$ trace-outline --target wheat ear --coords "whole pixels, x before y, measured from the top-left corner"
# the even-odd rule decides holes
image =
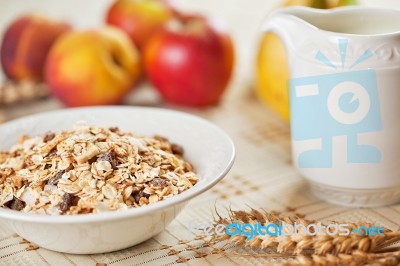
[[[282,253],[294,255],[304,254],[309,255],[326,255],[353,254],[357,251],[365,253],[372,253],[377,252],[400,240],[400,232],[395,232],[385,227],[382,231],[383,235],[366,235],[365,232],[359,235],[351,233],[345,236],[335,235],[306,235],[300,231],[292,235],[284,237],[281,236],[259,235],[254,236],[251,240],[247,241],[245,235],[235,235],[231,236],[227,234],[220,235],[214,234],[211,238],[211,243],[226,241],[230,244],[246,247],[257,248],[264,250],[269,250],[278,253]],[[240,224],[257,224],[259,221],[263,226],[272,223],[278,225],[278,223],[294,225],[296,223],[307,226],[313,223],[318,223],[315,221],[305,219],[299,216],[283,216],[276,212],[259,211],[252,208],[250,211],[235,211],[229,210],[229,218],[224,218],[218,215],[214,225],[221,224],[227,225],[236,222]],[[369,227],[371,224],[348,224],[349,230],[363,226]],[[339,224],[336,221],[331,224]]]

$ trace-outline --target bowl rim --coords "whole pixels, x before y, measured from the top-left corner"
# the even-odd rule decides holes
[[[231,151],[228,163],[218,175],[212,178],[209,182],[201,183],[197,189],[190,189],[173,197],[145,206],[123,210],[90,214],[70,215],[49,215],[30,213],[25,213],[0,207],[0,218],[9,220],[34,223],[63,224],[91,223],[134,218],[160,211],[188,201],[193,198],[203,193],[218,183],[229,171],[233,165],[235,158],[235,149],[234,142],[228,134],[210,121],[195,115],[180,111],[172,110],[164,108],[152,107],[122,106],[98,106],[94,107],[78,107],[42,112],[26,116],[9,121],[0,125],[0,130],[15,124],[18,124],[30,119],[38,119],[49,114],[58,114],[62,115],[64,113],[84,111],[108,109],[133,110],[138,110],[144,112],[159,112],[186,117],[208,126],[219,133],[227,142]]]

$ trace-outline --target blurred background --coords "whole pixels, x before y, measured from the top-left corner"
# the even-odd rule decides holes
[[[222,81],[217,86],[221,87],[223,96],[218,95],[211,99],[206,99],[202,102],[193,103],[186,99],[173,99],[174,96],[168,96],[171,90],[179,93],[179,88],[170,88],[162,82],[172,84],[169,79],[158,74],[164,70],[160,67],[153,67],[156,63],[148,63],[150,70],[143,70],[139,77],[135,77],[136,81],[131,82],[135,88],[121,99],[109,102],[105,99],[104,104],[119,103],[134,105],[164,106],[187,110],[196,109],[212,108],[230,101],[235,101],[252,94],[257,86],[266,90],[275,83],[279,85],[279,81],[272,80],[263,81],[263,77],[256,77],[256,72],[264,69],[257,60],[260,55],[261,34],[259,28],[262,21],[273,9],[286,5],[298,4],[309,5],[313,2],[328,2],[332,4],[332,0],[322,1],[315,1],[249,0],[193,0],[189,1],[181,0],[173,0],[166,3],[184,15],[194,13],[208,17],[212,16],[229,25],[227,35],[231,37],[234,49],[234,66],[227,75],[229,83]],[[90,29],[98,29],[107,23],[106,19],[114,2],[110,0],[87,0],[83,1],[73,0],[65,1],[43,0],[32,1],[28,0],[20,0],[14,1],[0,0],[0,41],[4,39],[5,32],[15,20],[26,14],[35,13],[42,14],[55,20],[68,23],[75,32]],[[17,81],[9,83],[1,70],[0,81],[2,86],[0,90],[0,122],[29,114],[68,106],[89,105],[94,103],[82,101],[74,102],[65,98],[79,98],[85,89],[76,85],[66,86],[64,82],[51,77],[49,82],[52,86],[52,94],[58,97],[47,96],[47,86],[42,86],[42,80],[27,84],[25,78],[13,78]],[[259,92],[258,97],[284,119],[288,120],[287,99],[281,95],[270,96]],[[399,0],[359,0],[358,4],[370,6],[380,6],[394,8],[400,7]],[[42,34],[46,35],[46,29],[33,33],[36,39],[40,39]],[[15,47],[20,45],[21,40],[12,40],[10,46]],[[266,48],[270,53],[280,49],[272,45]],[[144,68],[143,52],[140,51],[139,63]],[[80,70],[71,65],[70,72],[76,74]],[[18,96],[18,90],[26,90],[23,96]],[[273,61],[272,66],[279,68],[279,62]],[[4,51],[2,57],[10,56],[10,52]],[[50,64],[52,69],[57,68],[57,63]],[[352,4],[356,1],[338,1]],[[214,85],[204,83],[205,88]],[[31,47],[35,52],[41,48]],[[83,41],[80,46],[89,45]],[[122,10],[131,8],[126,5]],[[24,46],[31,46],[28,41]],[[267,70],[266,75],[273,73]],[[71,92],[74,88],[79,92]],[[16,61],[22,59],[7,59]],[[99,101],[93,104],[103,104]],[[61,80],[66,77],[57,77]],[[215,78],[209,75],[209,79]],[[214,59],[219,60],[217,55]],[[115,17],[119,16],[117,11]]]

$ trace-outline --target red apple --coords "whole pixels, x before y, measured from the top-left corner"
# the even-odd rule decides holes
[[[45,59],[50,48],[57,38],[70,29],[67,24],[55,21],[48,18],[34,15],[25,15],[12,22],[10,26],[6,29],[1,46],[1,63],[6,76],[15,80],[21,80],[25,79],[29,80],[40,81],[43,79],[43,70]]]
[[[157,31],[164,26],[165,22],[172,18],[173,14],[171,9],[166,5],[165,1],[157,0],[118,0],[108,9],[106,20],[108,24],[118,27],[126,32],[137,47],[141,50],[144,46],[147,40]]]
[[[211,21],[199,16],[181,16],[179,23],[162,30],[150,39],[145,48],[144,55],[145,68],[149,79],[158,90],[166,101],[176,104],[188,106],[199,107],[217,104],[220,100],[228,84],[232,73],[234,60],[234,52],[232,40],[227,32],[219,27],[215,26]]]

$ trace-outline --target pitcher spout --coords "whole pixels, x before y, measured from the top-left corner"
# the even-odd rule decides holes
[[[399,10],[361,7],[344,7],[327,10],[322,10],[304,7],[297,7],[283,8],[272,13],[262,25],[262,31],[275,33],[283,42],[285,46],[291,73],[291,77],[304,74],[306,64],[312,65],[317,61],[322,63],[321,68],[341,69],[374,68],[381,68],[397,66],[400,62],[399,50],[400,31],[398,27],[400,23]],[[365,60],[373,56],[381,60]]]
[[[307,42],[313,36],[315,39],[315,34],[318,34],[318,28],[304,19],[303,17],[311,16],[314,12],[312,8],[300,7],[293,7],[291,8],[285,8],[277,10],[270,15],[267,20],[263,23],[261,28],[263,32],[270,32],[276,34],[283,42],[286,48],[287,52],[289,56],[289,62],[291,59],[290,54],[299,46],[296,44]]]

